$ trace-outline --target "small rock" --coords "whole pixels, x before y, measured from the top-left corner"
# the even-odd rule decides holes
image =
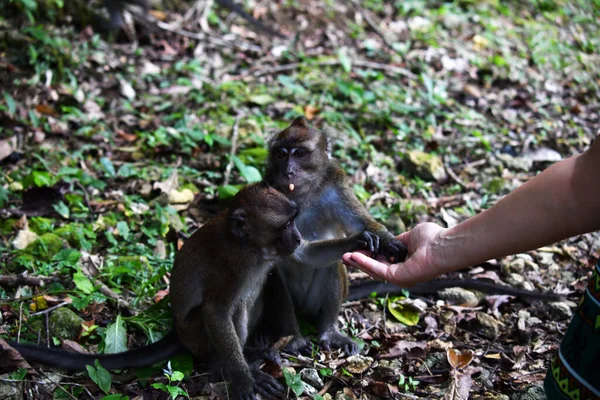
[[[318,393],[318,390],[312,386],[305,382],[302,382],[303,390],[303,394],[304,394],[311,397]]]
[[[564,320],[569,319],[572,315],[571,309],[567,303],[563,302],[550,302],[549,305],[551,315],[556,318],[560,320]]]
[[[313,368],[306,368],[302,370],[301,369],[300,373],[302,380],[309,384],[315,388],[320,389],[324,386],[324,383],[319,374],[317,370]]]
[[[62,307],[52,312],[49,319],[49,329],[51,335],[65,339],[70,339],[74,340],[80,334],[81,328],[81,323],[84,321],[78,315],[66,307]],[[40,332],[44,340],[46,340],[46,334],[44,326],[43,318],[38,318],[37,315],[35,319],[30,320],[30,324],[33,330]]]
[[[528,158],[520,157],[513,157],[508,154],[497,154],[496,156],[502,161],[507,168],[520,171],[529,172],[533,165],[533,160]]]
[[[525,281],[525,279],[522,275],[515,273],[510,273],[505,277],[506,281],[509,285],[517,287],[521,287]]]
[[[506,395],[502,394],[488,392],[487,391],[481,399],[484,400],[510,400],[510,397]]]
[[[493,317],[485,313],[477,312],[476,317],[474,321],[474,325],[479,333],[486,338],[492,340],[498,336],[499,330],[501,323]]]
[[[347,363],[346,369],[351,373],[356,374],[360,374],[364,372],[371,366],[373,362],[373,358],[360,355],[355,355],[347,358],[348,365]]]
[[[120,86],[120,91],[121,95],[128,99],[130,101],[131,101],[135,100],[136,94],[136,93],[131,84],[127,81],[123,79],[119,80]]]
[[[63,379],[64,375],[57,373],[48,372],[43,375],[44,376],[39,378],[38,383],[45,388],[46,393],[53,393],[57,386]]]
[[[6,374],[0,375],[0,399],[23,400],[23,382],[8,382],[13,379],[10,373]]]
[[[155,64],[147,60],[144,60],[141,70],[141,75],[156,75],[160,74],[161,70],[161,68]]]
[[[523,273],[525,267],[526,261],[522,258],[516,258],[510,262],[508,266],[510,271],[513,272],[519,273]]]
[[[416,150],[412,150],[407,152],[403,161],[403,166],[410,172],[426,180],[434,180],[440,182],[447,180],[447,175],[442,161],[439,156]]]
[[[521,393],[513,397],[513,399],[518,400],[544,400],[547,398],[544,390],[542,386],[531,386]]]
[[[462,305],[468,307],[476,307],[479,303],[479,298],[472,292],[468,290],[461,288],[456,287],[454,288],[449,288],[442,290],[438,292],[438,296],[442,299],[452,304]]]
[[[542,252],[538,253],[538,263],[543,266],[549,266],[553,264],[554,264],[554,258],[553,260],[554,254],[552,253],[545,252]]]

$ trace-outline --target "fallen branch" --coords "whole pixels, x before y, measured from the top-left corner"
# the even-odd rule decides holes
[[[12,287],[22,285],[40,286],[42,287],[49,283],[57,280],[57,277],[28,276],[22,275],[0,275],[0,286],[5,287]]]
[[[223,185],[226,186],[229,184],[231,172],[234,164],[234,160],[235,154],[237,150],[237,143],[239,135],[239,124],[243,113],[238,113],[233,127],[232,142],[231,148],[230,152],[228,165],[226,167],[224,175],[224,181]]]
[[[400,75],[408,77],[412,79],[417,79],[416,75],[406,69],[390,65],[363,60],[352,60],[352,65],[357,67],[368,68],[375,70],[379,70],[392,75]],[[296,69],[301,67],[304,63],[292,63],[290,64],[280,65],[269,68],[251,71],[247,76],[240,78],[246,82],[252,81],[261,76],[268,75],[272,75]],[[341,66],[341,62],[335,58],[331,60],[326,60],[313,63],[308,63],[305,65],[316,66]]]
[[[383,33],[364,8],[361,6],[360,1],[356,0],[350,0],[355,8],[362,16],[371,28],[381,39],[386,46],[393,51],[398,52],[393,46],[387,39]]]

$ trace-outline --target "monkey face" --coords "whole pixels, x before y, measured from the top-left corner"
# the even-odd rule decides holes
[[[312,186],[319,183],[326,169],[328,159],[327,140],[323,133],[311,128],[305,118],[298,118],[286,129],[278,134],[270,143],[269,161],[267,172],[267,179],[275,188],[284,193],[291,199],[299,199],[311,190]]]
[[[295,202],[291,201],[283,194],[272,187],[266,182],[250,185],[240,191],[232,201],[232,210],[230,214],[231,230],[234,235],[242,240],[253,242],[263,250],[272,250],[279,256],[287,256],[293,253],[300,243],[302,239],[294,221],[299,209]]]
[[[296,226],[294,219],[288,221],[280,231],[279,241],[276,244],[277,253],[281,256],[288,256],[294,253],[296,249],[300,244],[302,239],[301,235]]]

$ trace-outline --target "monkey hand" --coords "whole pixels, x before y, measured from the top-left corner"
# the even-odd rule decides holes
[[[383,256],[391,263],[397,263],[404,262],[408,254],[408,250],[406,245],[402,242],[391,235],[389,237],[385,237],[380,240],[380,250],[379,254]]]
[[[380,248],[380,240],[379,236],[369,231],[365,231],[353,237],[357,246],[352,251],[361,250],[365,250],[371,253],[372,258],[376,258]]]
[[[285,392],[284,387],[272,376],[255,367],[251,369],[251,373],[254,379],[254,390],[264,398],[281,398]]]
[[[408,249],[408,257],[404,263],[391,263],[387,261],[379,261],[359,252],[345,253],[342,258],[344,263],[361,269],[376,279],[388,281],[399,286],[407,288],[419,283],[428,281],[442,274],[456,269],[444,264],[447,256],[444,252],[444,248],[440,243],[446,229],[434,223],[421,223],[411,230],[400,235],[396,239],[405,244]]]

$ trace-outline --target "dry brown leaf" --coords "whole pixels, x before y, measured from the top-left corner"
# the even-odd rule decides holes
[[[0,374],[14,371],[20,368],[25,368],[31,373],[37,374],[22,356],[20,353],[8,345],[4,340],[0,338]]]
[[[447,357],[448,361],[453,369],[463,369],[471,363],[473,359],[473,354],[471,351],[467,350],[461,353],[460,353],[450,347],[447,351]]]
[[[37,112],[41,114],[56,117],[60,116],[59,115],[55,109],[51,106],[46,104],[38,104],[35,108]]]
[[[307,119],[310,120],[314,119],[316,115],[320,112],[320,109],[316,107],[310,105],[306,105],[304,110],[304,114]]]

